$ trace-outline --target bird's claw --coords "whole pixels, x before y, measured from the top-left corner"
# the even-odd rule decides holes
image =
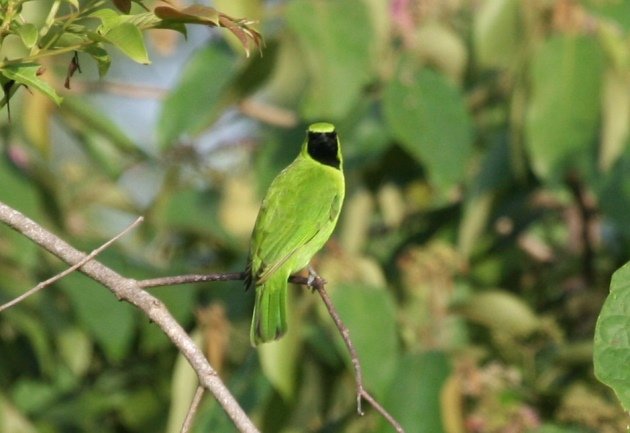
[[[308,269],[307,286],[313,288],[314,288],[313,282],[314,283],[319,277],[318,275],[313,268],[309,265]]]

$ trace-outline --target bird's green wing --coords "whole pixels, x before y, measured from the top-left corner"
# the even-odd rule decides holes
[[[257,284],[261,284],[280,267],[297,254],[323,231],[331,232],[338,216],[343,192],[343,181],[340,174],[307,160],[300,160],[287,168],[281,175],[276,178],[270,187],[257,219],[251,244],[251,265],[254,278]],[[318,188],[310,188],[314,183]]]

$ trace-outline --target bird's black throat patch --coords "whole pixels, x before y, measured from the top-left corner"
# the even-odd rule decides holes
[[[312,158],[321,163],[339,169],[341,161],[338,156],[338,145],[337,134],[335,131],[329,132],[317,132],[309,131],[307,139],[307,149],[308,153]]]

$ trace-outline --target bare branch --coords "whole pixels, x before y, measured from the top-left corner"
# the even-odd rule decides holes
[[[21,295],[14,299],[0,306],[0,312],[13,306],[41,290],[57,281],[76,270],[86,263],[91,260],[107,248],[117,240],[123,236],[142,222],[144,219],[141,215],[130,225],[117,235],[112,238],[83,258],[83,259],[72,266],[50,278],[38,284]]]
[[[143,311],[151,321],[160,327],[179,350],[187,359],[197,374],[201,385],[210,390],[218,402],[223,408],[240,432],[249,433],[257,433],[258,430],[251,421],[199,349],[181,326],[172,316],[162,302],[141,288],[135,280],[124,277],[95,260],[91,260],[79,266],[78,270],[106,287],[113,292],[118,299],[127,301]],[[86,254],[79,251],[19,212],[0,202],[0,220],[70,265],[76,265],[86,258]]]

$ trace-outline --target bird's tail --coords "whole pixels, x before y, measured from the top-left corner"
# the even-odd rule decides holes
[[[255,287],[256,297],[250,332],[250,338],[252,346],[277,339],[283,335],[287,329],[286,313],[287,305],[287,287],[286,278],[282,279],[273,279],[273,278],[260,285]]]

